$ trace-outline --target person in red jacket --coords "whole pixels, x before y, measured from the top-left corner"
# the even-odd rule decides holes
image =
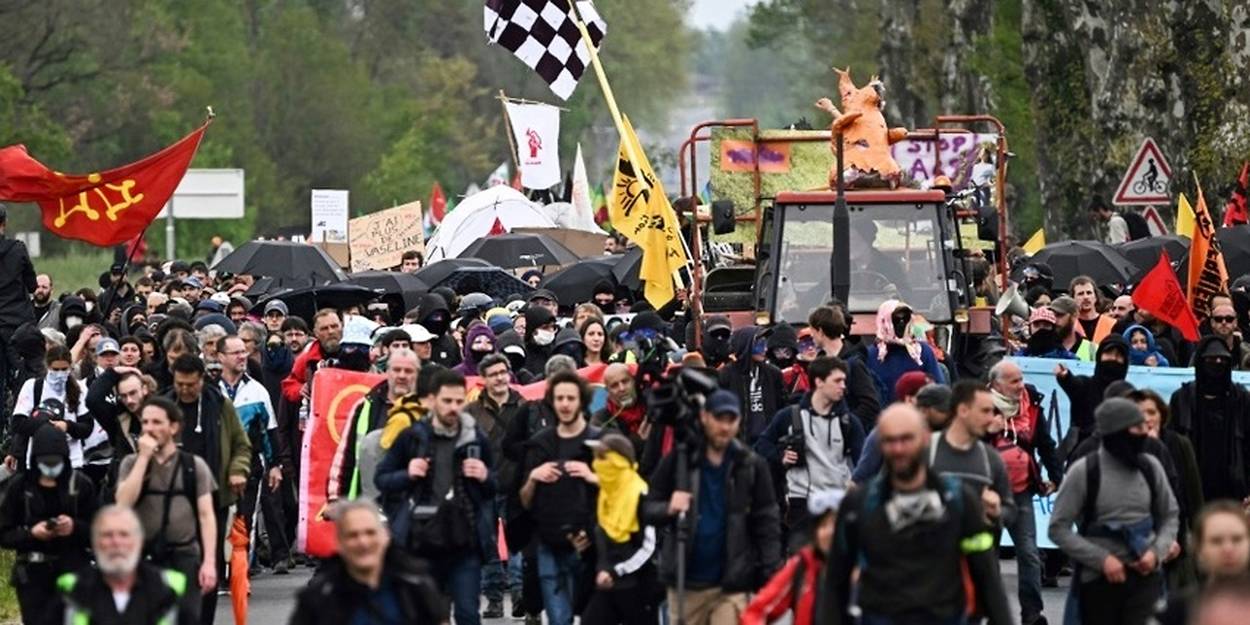
[[[313,324],[315,340],[296,356],[290,373],[282,382],[282,395],[289,402],[299,405],[304,397],[311,397],[311,389],[308,383],[311,371],[320,367],[320,362],[329,355],[338,353],[341,344],[343,333],[342,319],[337,311],[332,309],[322,309],[315,315]]]
[[[793,613],[793,625],[811,625],[818,581],[833,541],[837,509],[845,492],[841,488],[813,494],[808,500],[809,512],[820,520],[814,525],[813,541],[788,559],[783,567],[758,592],[742,614],[741,625],[763,625],[777,621],[788,613]]]

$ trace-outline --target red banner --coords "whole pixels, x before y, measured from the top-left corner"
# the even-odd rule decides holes
[[[13,145],[0,149],[0,200],[39,203],[44,226],[59,237],[81,240],[99,246],[110,246],[133,240],[143,232],[164,206],[183,177],[193,158],[209,121],[176,143],[137,162],[114,169],[82,175],[66,174],[49,169],[28,154],[24,145]]]
[[[297,533],[298,547],[305,553],[319,557],[330,557],[336,552],[336,542],[333,524],[325,518],[327,506],[326,488],[332,459],[355,407],[373,387],[385,380],[385,376],[340,369],[329,368],[316,371],[313,386],[312,409],[303,434],[299,491],[299,505],[300,515]]]
[[[1135,306],[1178,329],[1187,341],[1196,342],[1199,338],[1198,322],[1187,301],[1176,275],[1171,266],[1170,259],[1166,251],[1162,251],[1158,263],[1141,281],[1132,293],[1132,300]]]

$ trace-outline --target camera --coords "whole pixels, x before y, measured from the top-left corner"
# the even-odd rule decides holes
[[[716,381],[697,371],[684,367],[671,374],[659,377],[655,384],[646,390],[647,406],[650,420],[655,424],[672,426],[680,430],[682,426],[693,423],[702,405],[702,399],[717,389]],[[644,368],[640,364],[640,372]]]
[[[778,443],[784,451],[796,453],[797,459],[792,467],[802,467],[805,463],[805,434],[801,431],[794,431],[780,438]]]

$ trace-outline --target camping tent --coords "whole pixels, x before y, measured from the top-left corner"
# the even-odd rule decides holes
[[[553,228],[557,226],[539,204],[531,202],[521,193],[506,185],[499,185],[465,198],[444,219],[433,235],[427,242],[427,260],[431,262],[456,257],[475,240],[486,236],[491,232],[497,219],[506,231],[521,227]]]

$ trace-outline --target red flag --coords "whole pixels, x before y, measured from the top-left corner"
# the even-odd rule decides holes
[[[488,234],[488,236],[493,236],[507,234],[507,230],[498,217],[496,217],[491,229]]]
[[[447,199],[443,190],[438,182],[435,182],[433,188],[431,196],[429,213],[431,217],[432,224],[436,226],[444,219],[446,213]]]
[[[210,122],[206,123],[176,143],[139,161],[115,169],[83,175],[68,175],[49,169],[28,154],[24,145],[13,145],[0,149],[0,200],[39,203],[45,227],[60,237],[81,240],[102,247],[112,246],[134,239],[142,233],[164,206],[183,177]]]
[[[1133,291],[1132,298],[1134,305],[1178,329],[1187,341],[1196,342],[1199,338],[1198,321],[1191,309],[1174,271],[1171,266],[1168,254],[1163,251],[1157,264],[1141,281]]]
[[[1250,207],[1248,207],[1247,189],[1250,184],[1250,161],[1245,161],[1232,195],[1225,206],[1222,226],[1227,227],[1250,223]]]

